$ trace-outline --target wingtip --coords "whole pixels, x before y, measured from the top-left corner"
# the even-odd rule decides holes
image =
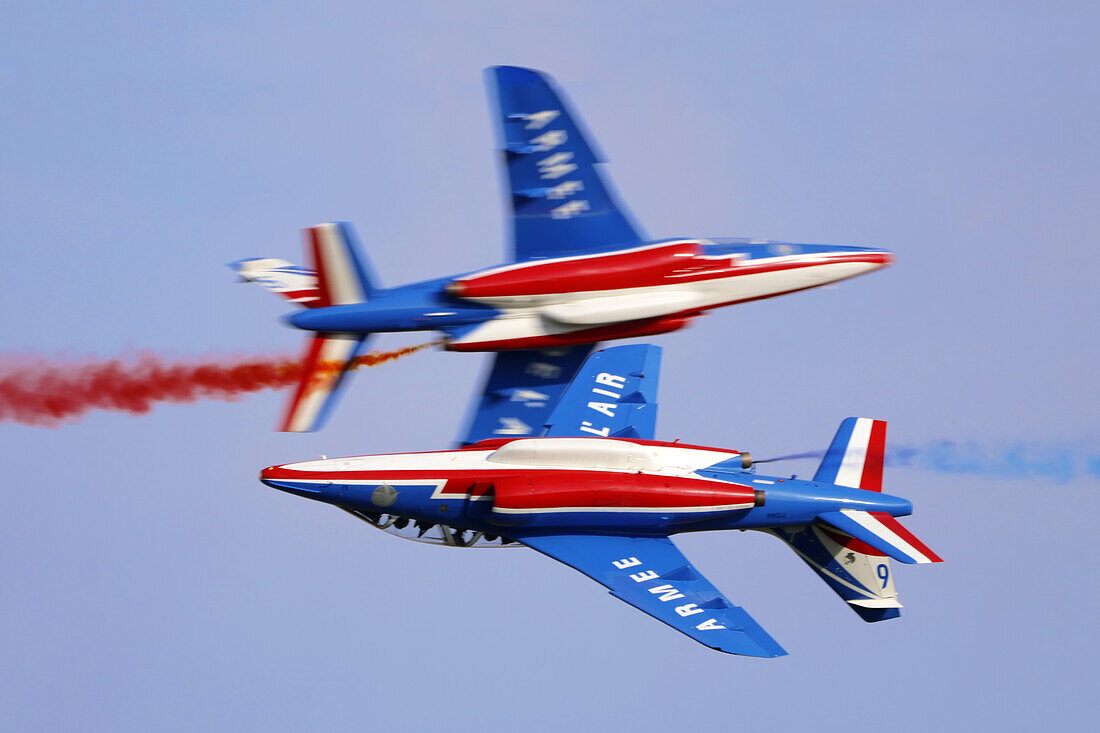
[[[771,645],[763,645],[754,640],[749,644],[744,644],[725,646],[711,646],[710,648],[726,653],[734,655],[767,659],[783,657],[788,655],[787,651],[777,644]]]
[[[495,77],[498,83],[505,86],[529,83],[534,79],[549,80],[548,74],[536,69],[524,67],[508,65],[497,65],[487,68],[487,73]]]

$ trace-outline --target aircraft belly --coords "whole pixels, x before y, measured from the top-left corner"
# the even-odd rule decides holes
[[[696,306],[699,299],[697,293],[687,290],[656,288],[637,291],[625,294],[581,299],[540,308],[541,316],[563,324],[584,326],[643,319],[684,311]]]
[[[530,311],[518,312],[512,311],[484,323],[463,335],[456,343],[467,343],[509,341],[544,336],[571,330],[567,328],[551,330],[541,317],[536,312]]]

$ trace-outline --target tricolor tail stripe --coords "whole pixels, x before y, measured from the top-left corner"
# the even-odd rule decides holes
[[[350,224],[342,222],[321,224],[305,230],[306,248],[312,258],[316,269],[320,300],[319,306],[347,305],[366,302],[372,294],[373,288],[367,266],[357,250],[356,237]]]
[[[875,549],[901,562],[910,564],[943,562],[941,558],[910,532],[893,517],[885,513],[845,509],[838,511],[821,513],[818,519],[865,543]]]
[[[850,417],[842,422],[814,478],[816,481],[872,491],[881,491],[887,422],[880,420]]]
[[[338,387],[363,345],[366,337],[349,334],[319,334],[309,341],[308,351],[303,363],[302,377],[287,406],[280,430],[288,432],[306,432],[319,429],[330,412],[335,401]]]

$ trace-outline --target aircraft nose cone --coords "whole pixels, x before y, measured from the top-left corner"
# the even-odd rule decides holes
[[[278,488],[273,482],[277,479],[283,476],[282,467],[277,465],[267,467],[261,470],[259,474],[259,480],[266,485]]]
[[[889,266],[894,264],[896,257],[893,253],[883,249],[873,248],[865,248],[857,250],[854,254],[854,260],[876,265],[880,268]]]
[[[300,471],[289,470],[285,465],[275,465],[262,469],[259,475],[259,480],[267,486],[289,493],[308,498],[321,499],[331,483],[327,482],[319,482],[302,476]]]

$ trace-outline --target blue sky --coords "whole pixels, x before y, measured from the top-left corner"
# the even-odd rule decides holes
[[[224,263],[250,255],[300,259],[298,229],[331,218],[354,221],[385,285],[497,264],[503,253],[502,199],[480,69],[500,62],[544,68],[559,80],[611,162],[608,170],[629,207],[652,236],[743,236],[888,247],[899,255],[895,267],[839,286],[719,311],[683,332],[666,336],[659,435],[772,455],[823,448],[843,416],[887,418],[893,443],[972,442],[998,456],[1017,446],[1087,458],[1100,443],[1096,395],[1100,83],[1099,13],[1088,3],[574,3],[6,3],[0,35],[0,224],[7,264],[0,274],[0,350],[7,354],[114,356],[148,348],[174,356],[297,351],[300,337],[277,321],[285,308],[257,289],[236,286]],[[656,730],[759,725],[822,730],[1070,727],[1094,720],[1097,479],[1044,477],[1021,456],[1025,477],[891,467],[886,486],[916,505],[908,525],[948,562],[898,570],[903,618],[865,626],[778,541],[749,533],[713,533],[678,540],[700,569],[792,653],[779,661],[745,660],[707,651],[621,604],[575,572],[527,551],[454,551],[395,540],[330,508],[267,489],[254,479],[261,466],[317,456],[441,448],[454,438],[484,357],[431,351],[359,375],[327,429],[311,436],[273,433],[282,395],[268,392],[235,402],[160,406],[143,418],[99,412],[58,430],[0,424],[6,502],[0,516],[0,721],[2,729],[349,730],[415,727]],[[416,335],[380,339],[381,347],[416,343]]]

